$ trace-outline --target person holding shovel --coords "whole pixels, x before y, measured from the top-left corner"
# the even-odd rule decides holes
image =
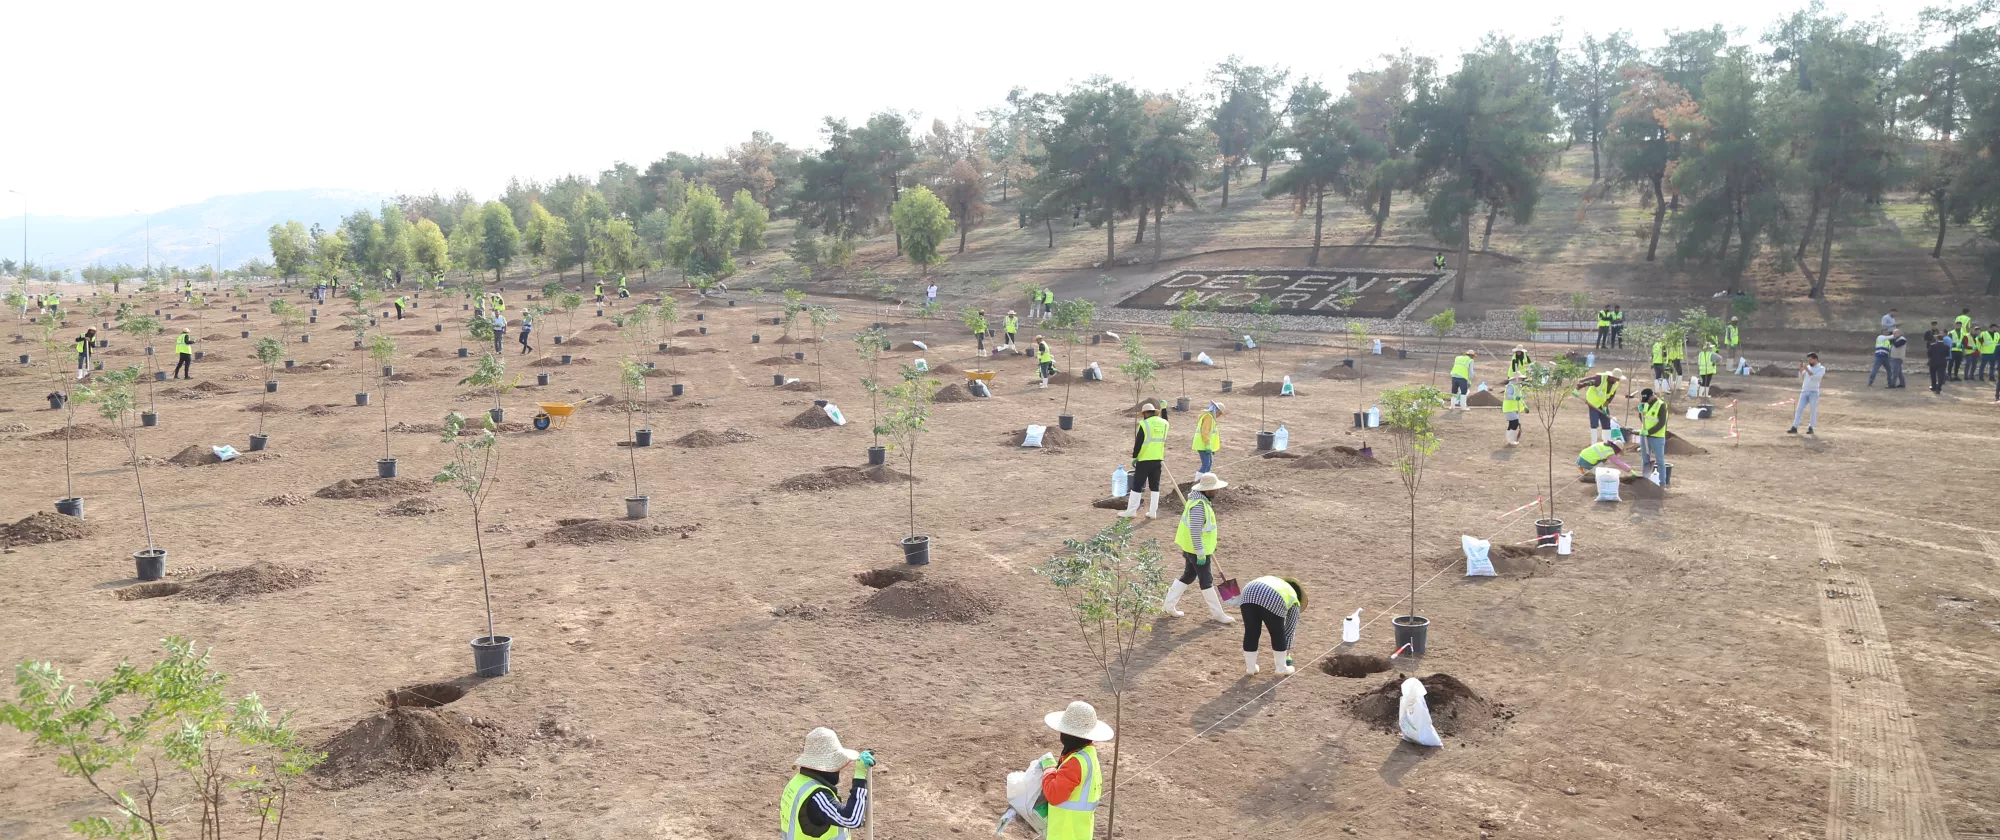
[[[1018,324],[1018,318],[1016,312],[1010,309],[1006,314],[1003,320],[1004,344],[1011,349],[1015,341]]]
[[[1616,425],[1607,408],[1625,379],[1622,369],[1615,368],[1608,373],[1579,378],[1573,388],[1585,401],[1589,410],[1589,423],[1593,445],[1611,438]]]
[[[975,338],[977,349],[981,351],[985,350],[983,342],[989,327],[986,314],[983,310],[979,310],[970,326]]]
[[[860,827],[865,820],[868,802],[868,771],[876,762],[871,750],[857,751],[843,748],[834,730],[820,726],[806,736],[804,750],[795,761],[795,773],[781,796],[779,833],[782,840],[845,840],[847,830]],[[840,772],[850,765],[855,767],[848,800],[843,804],[836,793]]]
[[[1046,389],[1048,385],[1048,381],[1055,373],[1054,357],[1044,336],[1035,336],[1036,357],[1038,364],[1040,380],[1040,387]]]
[[[1140,405],[1142,416],[1138,423],[1133,444],[1133,475],[1129,489],[1128,507],[1120,516],[1128,518],[1137,516],[1140,507],[1142,490],[1150,489],[1149,507],[1145,515],[1147,519],[1156,519],[1159,500],[1166,440],[1169,430],[1169,422],[1159,415],[1158,406],[1150,400]]]
[[[1508,364],[1507,376],[1511,377],[1525,377],[1529,368],[1534,362],[1525,348],[1517,345],[1512,351]]]
[[[1104,774],[1095,747],[1096,742],[1113,740],[1115,734],[1113,728],[1099,719],[1094,706],[1082,701],[1073,701],[1065,710],[1046,714],[1044,724],[1060,734],[1061,756],[1045,755],[1040,762],[1045,772],[1040,782],[1043,796],[1048,804],[1046,840],[1093,840],[1095,825],[1095,812],[1102,794]]]
[[[397,320],[402,320],[404,316],[404,312],[406,308],[407,298],[403,296],[398,296],[394,301],[394,306]]]
[[[1235,601],[1242,613],[1245,629],[1243,648],[1246,677],[1260,672],[1257,660],[1262,630],[1269,629],[1274,654],[1274,672],[1280,675],[1289,675],[1295,671],[1289,655],[1300,612],[1308,605],[1303,586],[1295,579],[1264,575],[1248,583]]]
[[[1197,429],[1192,442],[1192,447],[1200,460],[1200,473],[1205,474],[1213,472],[1214,457],[1219,450],[1219,422],[1224,412],[1224,405],[1218,401],[1209,403],[1204,411],[1197,417]]]
[[[1451,406],[1460,411],[1470,410],[1466,402],[1469,397],[1471,380],[1473,376],[1477,351],[1468,349],[1455,358],[1451,370]]]
[[[1175,540],[1183,555],[1184,565],[1183,573],[1170,587],[1164,599],[1162,612],[1179,617],[1185,614],[1176,608],[1176,604],[1189,585],[1199,581],[1199,588],[1215,620],[1225,624],[1234,622],[1223,608],[1219,592],[1214,588],[1212,556],[1217,544],[1218,525],[1213,505],[1206,497],[1205,493],[1226,488],[1228,484],[1212,473],[1204,471],[1198,476],[1188,495],[1178,526]]]
[[[78,361],[77,379],[81,380],[88,376],[90,369],[92,343],[95,339],[96,332],[95,328],[87,328],[85,332],[77,337],[75,343]]]

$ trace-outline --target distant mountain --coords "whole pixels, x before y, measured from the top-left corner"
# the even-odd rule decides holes
[[[163,210],[151,215],[151,261],[190,268],[215,262],[214,227],[222,229],[221,265],[232,268],[253,257],[269,258],[267,231],[272,224],[294,219],[310,226],[316,222],[329,229],[338,225],[340,218],[360,208],[377,209],[387,195],[347,190],[309,189],[261,192],[215,197],[197,203]],[[136,214],[104,217],[29,216],[27,229],[29,258],[38,262],[46,252],[48,266],[74,269],[97,263],[143,265],[147,257],[147,215]],[[20,259],[21,218],[0,218],[0,257]]]

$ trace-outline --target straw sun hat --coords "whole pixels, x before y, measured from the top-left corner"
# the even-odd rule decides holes
[[[859,757],[859,752],[843,748],[835,732],[827,727],[820,727],[811,731],[805,738],[803,751],[793,763],[798,766],[824,772],[837,772]]]
[[[1227,482],[1221,479],[1213,473],[1200,473],[1190,491],[1205,492],[1222,489],[1229,486]]]
[[[1114,735],[1112,726],[1099,720],[1096,710],[1088,702],[1074,701],[1063,711],[1048,713],[1044,719],[1047,726],[1061,733],[1093,741],[1111,741]]]

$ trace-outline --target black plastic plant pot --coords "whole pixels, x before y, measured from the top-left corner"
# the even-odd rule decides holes
[[[353,349],[358,350],[362,349],[362,341],[358,339],[353,341]]]
[[[164,575],[167,550],[158,548],[151,548],[136,552],[132,555],[135,561],[137,579],[141,581],[154,581],[161,580]]]
[[[389,377],[394,375],[393,366],[385,365],[381,367],[383,377]]]
[[[467,358],[469,352],[467,348],[461,347],[457,349],[457,356],[460,358]]]
[[[656,369],[656,362],[649,361],[645,363],[645,369],[650,370]]]
[[[773,374],[773,382],[774,386],[782,386],[785,382],[785,377],[781,374]]]
[[[1396,352],[1397,352],[1397,357],[1399,360],[1407,358],[1407,350],[1399,348]]]
[[[442,324],[434,324],[434,332],[441,333],[442,331]]]
[[[772,325],[781,325],[783,320],[779,317],[774,317],[770,320]]]
[[[928,565],[930,561],[930,537],[926,535],[918,535],[904,538],[900,541],[903,551],[905,562],[909,565]]]
[[[148,347],[143,348],[144,354],[148,356],[154,355],[154,350],[155,348],[151,346],[146,346]]]
[[[1354,359],[1342,359],[1342,366],[1350,369],[1354,367]]]
[[[156,427],[158,424],[158,416],[156,412],[147,411],[141,414],[142,427]]]
[[[880,466],[886,464],[886,447],[878,445],[868,447],[867,454],[868,459],[867,462],[869,466]]]
[[[1395,646],[1401,651],[1405,645],[1409,646],[1409,656],[1423,657],[1427,649],[1427,636],[1430,622],[1427,617],[1405,615],[1392,618]]]
[[[83,518],[83,497],[74,497],[57,500],[55,504],[56,510],[59,514],[81,519]]]
[[[397,477],[398,471],[398,460],[394,458],[377,459],[377,468],[378,478],[388,479]]]
[[[310,334],[307,335],[303,335],[299,338],[301,343],[310,343]]]
[[[653,439],[653,429],[637,429],[635,433],[634,445],[640,447],[650,447]]]
[[[627,520],[637,520],[646,519],[649,514],[649,496],[625,497],[626,515]]]
[[[494,678],[508,675],[510,671],[511,637],[506,636],[478,637],[471,641],[476,676],[483,678]]]
[[[1536,541],[1537,548],[1548,548],[1553,549],[1557,544],[1558,538],[1563,526],[1563,520],[1556,518],[1543,518],[1535,521]]]
[[[1101,334],[1093,334],[1091,337],[1091,344],[1095,345],[1100,344],[1102,338]]]
[[[556,335],[554,338],[554,345],[563,345],[563,337],[560,335]]]
[[[246,339],[250,337],[250,333],[247,331],[241,331],[240,337]]]
[[[504,408],[496,407],[488,410],[489,416],[495,424],[504,422]]]
[[[751,337],[751,344],[757,344],[761,342],[761,334],[753,334]]]
[[[18,357],[19,364],[26,365],[30,363],[30,356],[27,354],[23,354]]]
[[[1065,414],[1060,414],[1058,418],[1059,427],[1064,430],[1069,430],[1073,429],[1074,423],[1074,419],[1073,415]]]
[[[668,350],[670,344],[663,342],[657,344],[657,352],[664,353]]]
[[[316,316],[309,316],[309,323],[312,323],[316,324],[317,320]]]
[[[701,321],[705,320],[705,315],[702,313],[695,313],[695,321]]]
[[[684,395],[684,384],[680,383],[674,383],[671,387],[671,395],[677,397]]]
[[[701,326],[697,328],[698,330],[698,334],[703,335],[708,335],[708,328],[705,326]]]
[[[275,380],[267,380],[264,384],[266,393],[275,393],[278,391],[279,383]]]
[[[248,317],[248,313],[242,313],[240,316],[240,320],[246,320],[247,322]]]
[[[1179,412],[1186,412],[1190,410],[1190,399],[1185,397],[1181,397],[1176,400],[1175,410]]]
[[[547,386],[549,383],[549,374],[545,373],[537,373],[537,386]]]
[[[1358,429],[1365,428],[1366,417],[1363,412],[1357,411],[1352,413],[1353,421],[1353,427]]]
[[[1224,393],[1229,393],[1233,392],[1233,381],[1229,380],[1221,380],[1221,391]]]
[[[565,354],[560,357],[560,363],[563,365],[569,365],[572,361],[572,356],[568,354]]]
[[[357,392],[354,394],[355,406],[367,406],[370,402],[370,392]]]
[[[254,452],[263,451],[267,448],[269,437],[264,434],[253,434],[249,436],[249,442],[248,451]]]
[[[801,360],[801,361],[805,359],[805,354],[802,352],[794,352],[792,357],[796,360]]]
[[[1181,361],[1193,361],[1193,353],[1190,351],[1181,351]]]
[[[167,372],[163,371],[154,371],[154,380],[157,382],[166,381],[167,377]]]
[[[605,311],[601,308],[596,310],[596,317],[603,317]]]
[[[1268,431],[1261,431],[1256,434],[1256,449],[1260,452],[1268,452],[1273,450],[1275,438],[1275,433]]]
[[[727,301],[727,307],[735,307],[738,303],[733,299]]]

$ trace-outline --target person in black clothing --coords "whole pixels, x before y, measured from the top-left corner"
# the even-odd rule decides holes
[[[1611,330],[1611,346],[1615,348],[1623,348],[1623,331],[1625,327],[1625,319],[1621,305],[1614,303],[1611,308],[1612,317]]]
[[[1951,347],[1941,334],[1932,331],[1927,348],[1930,379],[1930,390],[1935,394],[1941,394],[1942,388],[1948,377],[1951,354]]]
[[[868,771],[876,761],[871,750],[856,751],[843,748],[833,730],[821,727],[808,734],[803,752],[794,762],[796,773],[780,806],[781,835],[785,837],[818,837],[826,835],[832,828],[851,829],[860,827],[865,820],[868,802]],[[851,765],[855,767],[848,800],[844,803],[838,798],[837,787],[842,769]]]

